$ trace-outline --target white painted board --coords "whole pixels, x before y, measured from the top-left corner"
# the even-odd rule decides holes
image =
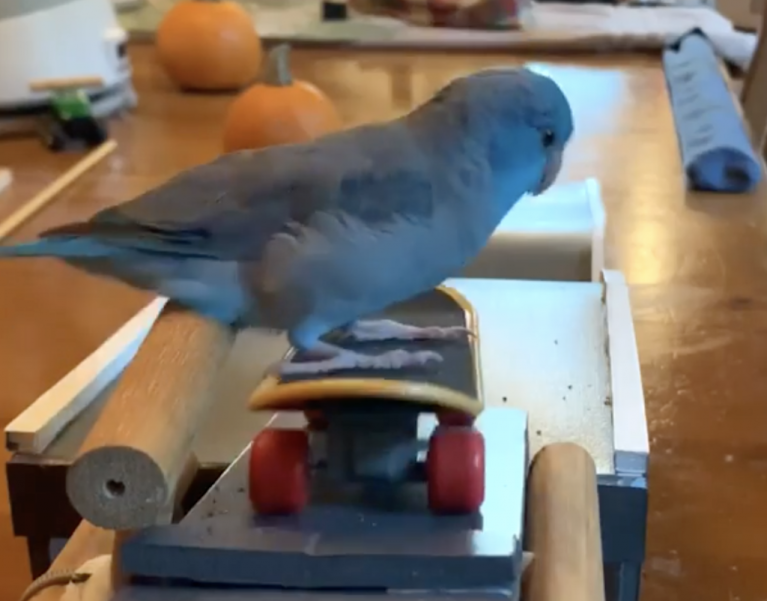
[[[636,337],[633,324],[628,286],[621,272],[606,269],[602,274],[604,285],[604,300],[607,324],[607,329],[613,426],[613,441],[615,456],[615,470],[622,475],[646,475],[649,455],[649,438],[645,402]]]
[[[599,183],[596,179],[592,179],[556,185],[540,196],[524,196],[511,210],[496,229],[488,243],[460,277],[573,281],[599,281],[604,264],[604,236],[606,220]]]
[[[74,420],[116,380],[134,356],[166,302],[165,298],[158,298],[147,305],[90,355],[37,399],[5,428],[6,449],[13,451],[28,453],[42,453],[69,423]]]
[[[448,281],[473,303],[478,313],[485,394],[487,405],[514,407],[527,412],[531,456],[547,443],[573,441],[586,448],[594,458],[599,474],[644,473],[649,449],[639,366],[627,292],[619,274],[606,272],[606,282],[564,282],[457,279]],[[203,463],[230,463],[270,416],[246,411],[246,401],[267,367],[288,350],[284,335],[247,331],[239,336],[225,375],[220,401],[195,441],[195,453]],[[85,433],[74,424],[45,452],[63,459],[75,453]],[[607,352],[619,357],[617,366]]]

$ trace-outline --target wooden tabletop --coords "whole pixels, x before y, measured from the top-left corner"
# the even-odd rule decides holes
[[[621,57],[565,60],[539,58],[573,101],[577,135],[568,150],[560,182],[594,176],[600,179],[608,211],[607,266],[621,269],[630,281],[652,443],[648,549],[644,601],[761,601],[767,598],[767,428],[767,254],[767,186],[758,195],[735,197],[686,193],[663,74],[656,57]],[[52,260],[0,262],[2,335],[0,339],[1,423],[5,423],[92,350],[147,300],[146,296],[122,286],[88,277]],[[89,215],[105,205],[125,200],[187,167],[214,157],[220,150],[220,123],[231,96],[184,96],[175,91],[157,68],[150,47],[134,47],[131,52],[140,104],[136,112],[111,126],[120,148],[17,234],[27,239],[46,226]],[[482,67],[517,61],[504,55],[372,53],[310,50],[294,52],[295,75],[312,80],[336,100],[347,123],[356,124],[400,115],[454,76]],[[35,141],[0,141],[0,164],[15,168],[15,187],[0,196],[1,218],[79,157],[50,155]],[[7,501],[0,499],[0,563],[4,576],[0,582],[0,599],[14,599],[27,579],[23,544],[11,541]]]

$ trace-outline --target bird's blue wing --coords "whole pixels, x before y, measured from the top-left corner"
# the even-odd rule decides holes
[[[426,219],[433,212],[435,197],[426,159],[417,149],[407,131],[389,124],[332,136],[313,143],[229,154],[178,175],[165,184],[129,202],[103,210],[87,222],[59,227],[45,232],[44,236],[89,235],[114,244],[154,253],[234,260],[257,259],[270,239],[294,225],[304,225],[319,211],[344,213],[372,224],[384,224],[395,215],[412,219]]]

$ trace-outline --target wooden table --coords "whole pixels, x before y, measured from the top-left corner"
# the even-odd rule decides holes
[[[608,211],[607,264],[623,270],[632,287],[635,322],[645,385],[652,444],[648,549],[642,598],[649,601],[674,599],[759,601],[765,597],[767,469],[767,382],[763,346],[767,331],[766,186],[756,195],[744,198],[685,193],[672,117],[667,101],[664,80],[657,58],[624,56],[613,58],[540,58],[569,94],[575,110],[577,136],[568,151],[560,181],[599,177]],[[4,385],[0,413],[6,422],[93,349],[147,300],[145,295],[82,275],[51,260],[1,263],[3,335],[0,339],[0,371]],[[188,166],[213,158],[219,150],[219,129],[229,96],[180,96],[156,68],[150,48],[136,47],[131,50],[141,104],[135,114],[112,126],[121,147],[23,230],[18,237],[29,237],[43,227],[88,214],[105,205],[126,199]],[[505,55],[355,53],[311,50],[294,52],[295,74],[313,80],[336,100],[346,121],[353,124],[399,115],[456,75],[485,66],[518,61]],[[71,159],[54,158],[26,142],[1,142],[0,164],[26,165],[15,174],[30,193]],[[0,529],[0,563],[5,576],[0,583],[0,598],[13,598],[27,579],[18,548]],[[40,503],[44,490],[34,497],[19,495],[14,499],[14,515],[50,515],[58,510]],[[3,522],[9,510],[0,504]]]

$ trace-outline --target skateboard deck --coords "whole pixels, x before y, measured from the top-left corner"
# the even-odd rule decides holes
[[[370,319],[390,319],[417,326],[464,326],[472,335],[453,341],[418,340],[412,341],[391,340],[368,342],[342,342],[342,347],[372,354],[382,353],[400,348],[416,351],[428,350],[438,352],[443,356],[444,362],[419,369],[397,370],[350,370],[336,372],[319,377],[297,376],[282,378],[268,376],[256,389],[249,402],[251,411],[304,409],[309,404],[318,402],[356,400],[362,398],[408,402],[450,409],[476,416],[482,411],[482,387],[479,354],[479,333],[477,316],[469,301],[452,288],[441,286],[431,291],[396,305]],[[292,349],[285,356],[292,361],[303,361],[303,354]]]

